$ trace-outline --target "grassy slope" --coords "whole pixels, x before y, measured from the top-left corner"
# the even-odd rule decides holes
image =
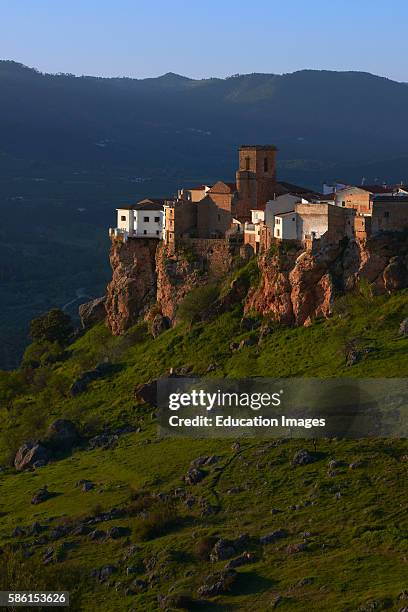
[[[256,563],[239,568],[240,579],[230,594],[216,598],[202,610],[267,610],[278,593],[283,597],[279,610],[357,610],[360,605],[377,599],[379,608],[399,610],[395,597],[408,585],[408,552],[406,463],[407,441],[320,441],[318,448],[320,460],[313,464],[295,469],[290,466],[294,452],[306,444],[298,441],[275,444],[246,440],[239,451],[233,450],[230,441],[157,440],[155,423],[148,409],[135,403],[132,392],[136,385],[180,365],[192,365],[197,375],[205,372],[209,364],[217,364],[213,376],[327,376],[388,377],[408,375],[407,340],[398,336],[398,324],[408,313],[407,292],[388,298],[349,298],[337,307],[342,314],[301,329],[279,328],[260,347],[254,346],[232,353],[228,347],[232,339],[249,336],[239,331],[240,309],[224,315],[212,323],[195,325],[190,331],[181,325],[154,340],[148,339],[140,328],[131,330],[125,338],[114,340],[103,326],[95,327],[72,346],[71,356],[40,374],[17,400],[9,416],[2,410],[2,455],[9,453],[11,444],[26,432],[25,416],[42,411],[46,418],[33,421],[40,431],[55,416],[73,417],[86,429],[101,429],[102,423],[116,426],[129,422],[141,425],[141,432],[123,436],[112,450],[78,451],[67,458],[31,473],[15,474],[10,470],[0,476],[0,542],[11,542],[10,533],[17,523],[25,526],[50,519],[52,524],[128,503],[133,491],[170,492],[181,485],[180,479],[193,459],[203,454],[220,454],[220,471],[211,468],[203,483],[189,488],[197,501],[190,510],[180,501],[175,511],[179,518],[176,526],[160,537],[142,541],[140,537],[141,518],[134,517],[101,524],[100,528],[123,524],[132,527],[131,541],[141,546],[136,561],[158,554],[158,583],[141,595],[126,598],[123,587],[132,580],[125,575],[124,540],[91,543],[86,536],[66,539],[79,542],[60,563],[61,571],[77,567],[86,578],[92,569],[106,563],[117,563],[121,568],[114,581],[123,583],[118,591],[87,578],[81,588],[82,610],[155,610],[157,593],[166,593],[170,587],[194,594],[204,575],[224,565],[200,560],[193,554],[198,540],[207,535],[234,537],[245,531],[255,538],[283,526],[290,534],[287,540],[261,548],[255,541],[250,547],[258,553]],[[66,390],[77,374],[109,355],[119,364],[117,374],[92,384],[89,391],[72,400]],[[350,368],[344,365],[343,347],[346,339],[357,338],[360,344],[374,348],[362,362]],[[38,506],[29,505],[32,493],[44,484],[59,495]],[[302,541],[302,533],[311,532],[309,551],[291,555],[286,552],[287,543]],[[83,477],[98,483],[95,490],[83,494],[74,484]],[[220,507],[218,512],[202,517],[200,511],[199,499]],[[328,460],[334,457],[343,463],[335,477],[328,476]],[[362,466],[352,471],[347,465],[361,459]],[[311,583],[299,586],[300,579],[312,578]],[[278,514],[270,514],[273,507],[283,511]],[[288,510],[291,505],[300,505],[299,510]],[[315,504],[303,506],[307,499]],[[235,486],[239,492],[227,492]]]

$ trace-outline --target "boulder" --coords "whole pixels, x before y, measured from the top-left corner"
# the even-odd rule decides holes
[[[17,471],[22,471],[26,469],[33,468],[46,464],[51,459],[51,453],[45,446],[38,441],[27,441],[17,451],[14,461],[14,465]]]
[[[156,379],[140,385],[135,389],[134,394],[135,400],[150,404],[152,406],[157,407],[157,379]]]
[[[407,336],[408,334],[408,317],[401,322],[399,329],[399,333],[400,335]]]
[[[37,491],[34,495],[31,501],[31,504],[36,505],[44,502],[54,496],[54,494],[48,491],[48,489],[47,485],[45,485]]]
[[[187,474],[183,477],[184,482],[187,484],[193,485],[197,484],[203,480],[206,475],[206,473],[199,469],[193,467],[188,470]]]
[[[400,257],[396,256],[391,259],[389,263],[385,268],[383,274],[383,278],[385,290],[390,293],[406,288],[408,278],[408,274],[406,266],[403,260]]]
[[[46,440],[47,446],[49,446],[53,449],[59,451],[67,451],[72,449],[74,445],[79,442],[80,438],[76,425],[71,421],[67,419],[58,419],[50,424],[46,433]]]
[[[293,543],[288,545],[285,551],[289,554],[295,554],[297,553],[306,551],[308,547],[307,543],[303,542],[299,543]]]
[[[85,523],[80,523],[73,529],[72,534],[74,536],[85,536],[89,534],[91,530],[89,526],[84,524]]]
[[[168,318],[158,313],[151,322],[150,329],[151,335],[155,338],[161,334],[168,329],[169,329],[170,325]]]
[[[198,590],[198,595],[202,597],[213,597],[229,591],[236,580],[238,575],[234,569],[228,569],[220,572],[208,575]]]
[[[107,581],[113,574],[117,572],[117,567],[114,565],[105,565],[100,568],[95,569],[91,571],[91,576],[95,578],[100,582],[102,583]]]
[[[195,459],[191,462],[190,467],[195,467],[197,468],[203,466],[207,466],[212,465],[218,462],[220,458],[219,456],[215,455],[208,456],[204,455],[206,456],[200,456]]]
[[[243,348],[255,345],[257,343],[257,339],[254,337],[250,337],[240,341],[238,349],[243,349]]]
[[[11,535],[13,536],[11,537],[21,537],[26,535],[25,530],[23,530],[20,526],[16,526]]]
[[[346,364],[347,366],[351,366],[355,365],[361,361],[364,355],[364,352],[355,348],[348,348],[346,352]]]
[[[232,559],[226,564],[225,569],[231,569],[242,566],[243,565],[254,562],[256,560],[256,556],[255,553],[254,553],[246,551],[240,555],[236,558]]]
[[[260,544],[264,545],[266,544],[273,543],[278,540],[284,538],[288,536],[288,533],[283,529],[278,529],[270,533],[260,537]]]
[[[87,492],[95,488],[95,484],[91,481],[86,479],[82,479],[78,481],[77,481],[75,487],[80,487],[82,492]]]
[[[92,540],[99,540],[106,537],[106,532],[102,530],[98,530],[96,529],[89,534],[89,538]]]
[[[113,366],[108,362],[104,362],[99,364],[92,370],[87,371],[81,374],[74,382],[71,386],[70,391],[71,395],[75,396],[86,391],[90,383],[98,379],[103,377],[111,372]]]
[[[81,323],[83,329],[88,329],[94,325],[106,319],[106,310],[105,306],[106,302],[106,296],[103,296],[92,300],[79,306],[79,315]]]
[[[223,539],[221,539],[216,542],[210,554],[210,561],[215,562],[222,560],[226,560],[232,557],[236,554],[236,550],[231,541]]]
[[[295,454],[292,460],[292,465],[295,466],[302,465],[306,465],[314,462],[315,458],[314,457],[310,452],[305,449],[302,449],[295,453]]]
[[[131,531],[129,527],[121,526],[114,526],[109,529],[107,533],[107,536],[112,539],[117,539],[128,536],[130,535]]]
[[[132,581],[130,589],[131,588],[135,593],[140,593],[146,590],[148,585],[146,581],[142,579],[136,579]]]

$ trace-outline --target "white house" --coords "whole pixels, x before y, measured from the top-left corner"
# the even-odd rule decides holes
[[[266,226],[270,228],[272,235],[275,236],[275,217],[294,210],[297,203],[309,203],[311,200],[296,194],[288,193],[267,202],[265,208],[264,219]]]
[[[116,230],[111,230],[110,233],[122,234],[125,238],[132,237],[158,238],[162,240],[164,227],[164,205],[163,200],[149,198],[141,201],[133,205],[121,207],[117,209],[117,226]]]
[[[290,211],[279,213],[274,216],[274,225],[273,236],[278,239],[283,240],[297,240],[297,214],[294,209]]]
[[[252,224],[257,224],[265,221],[265,211],[257,209],[252,209],[251,212],[251,218]]]

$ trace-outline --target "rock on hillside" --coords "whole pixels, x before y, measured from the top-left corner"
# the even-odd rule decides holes
[[[87,329],[91,327],[97,323],[104,320],[106,316],[106,310],[105,306],[106,300],[106,296],[103,296],[92,300],[79,306],[79,315],[81,320],[81,324],[83,329]]]
[[[28,441],[19,448],[14,459],[14,465],[17,471],[34,468],[38,466],[43,465],[49,461],[51,454],[47,448],[38,441]]]

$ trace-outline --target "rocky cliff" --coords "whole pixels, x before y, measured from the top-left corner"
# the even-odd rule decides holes
[[[113,240],[110,252],[110,261],[112,269],[112,279],[107,288],[107,297],[105,306],[107,314],[107,323],[114,335],[120,335],[137,322],[140,317],[156,299],[157,278],[156,271],[156,252],[159,241],[153,238],[145,239],[140,238],[136,240],[130,240],[125,243],[118,240]]]
[[[270,250],[259,257],[259,263],[261,278],[259,285],[250,292],[245,305],[245,312],[255,311],[263,315],[269,315],[276,320],[284,324],[308,325],[314,318],[331,314],[333,300],[337,295],[355,289],[363,280],[370,285],[374,293],[378,294],[396,291],[408,287],[408,238],[401,233],[361,242],[352,242],[336,247],[326,247],[317,252],[285,251],[281,249]]]
[[[156,258],[157,282],[157,303],[163,315],[172,321],[175,320],[177,308],[185,296],[194,288],[224,277],[234,268],[236,249],[223,240],[196,240],[187,246],[181,247],[175,252],[168,248],[163,244],[158,248]]]
[[[237,248],[223,240],[196,240],[179,247],[176,252],[157,239],[138,239],[125,242],[113,240],[110,255],[110,261],[112,269],[112,279],[107,288],[107,296],[105,305],[107,324],[115,335],[122,334],[142,317],[152,322],[158,313],[169,323],[174,322],[178,306],[186,295],[194,288],[214,280],[222,278],[232,269],[236,262]]]
[[[254,311],[288,325],[308,325],[316,317],[326,317],[331,314],[334,298],[348,291],[353,291],[363,280],[370,285],[373,292],[378,294],[396,291],[408,287],[408,238],[402,233],[361,242],[350,242],[334,247],[327,246],[316,252],[298,250],[284,246],[276,246],[259,256],[260,282],[246,294],[247,288],[235,283],[225,295],[203,317],[216,316],[238,301],[243,301],[246,315]],[[106,302],[107,323],[115,335],[122,334],[142,317],[154,322],[159,332],[175,321],[178,306],[192,289],[215,280],[224,279],[237,263],[237,254],[227,242],[220,240],[199,241],[181,247],[175,252],[156,239],[137,239],[126,242],[113,241],[110,257],[113,272],[112,280],[108,286]]]

